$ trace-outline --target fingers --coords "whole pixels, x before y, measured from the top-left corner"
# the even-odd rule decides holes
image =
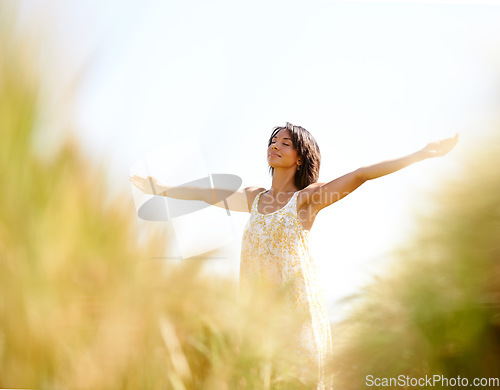
[[[135,180],[130,180],[133,185],[137,187],[137,188],[142,190],[142,183],[134,181]]]
[[[140,189],[141,191],[144,186],[144,178],[141,177],[137,175],[136,175],[129,177],[129,181],[139,189]]]
[[[456,132],[455,136],[441,141],[440,143],[441,148],[440,155],[444,155],[451,151],[456,145],[459,139],[459,134],[457,133]]]
[[[130,176],[129,179],[130,181],[136,183],[140,183],[149,182],[152,178],[151,176],[147,176],[146,178],[136,175],[132,175],[134,176]]]
[[[452,143],[453,141],[453,144],[456,144],[458,142],[459,138],[459,134],[457,132],[454,137],[449,139]]]
[[[134,176],[130,176],[129,179],[142,180],[151,178],[151,176],[148,176],[144,178],[144,177],[137,175],[132,175]]]
[[[156,194],[155,189],[155,185],[154,181],[153,183],[154,177],[150,176],[143,177],[138,175],[131,175],[133,176],[129,176],[129,181],[136,187],[141,191],[146,194]]]

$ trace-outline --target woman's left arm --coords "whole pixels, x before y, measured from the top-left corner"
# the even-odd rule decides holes
[[[397,171],[414,163],[433,157],[443,156],[453,149],[458,141],[458,133],[454,137],[445,139],[427,144],[423,149],[403,157],[391,160],[384,161],[380,163],[364,167],[358,169],[360,175],[365,181],[377,178]]]
[[[309,199],[310,204],[317,212],[323,208],[328,206],[346,196],[368,180],[378,178],[397,171],[419,161],[434,157],[443,156],[453,149],[458,141],[458,133],[453,137],[429,143],[422,149],[418,151],[402,157],[359,168],[356,170],[327,183],[315,183],[311,188]]]

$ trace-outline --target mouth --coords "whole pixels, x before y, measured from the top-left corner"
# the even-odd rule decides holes
[[[268,156],[273,157],[280,157],[280,156],[274,153],[272,153]]]

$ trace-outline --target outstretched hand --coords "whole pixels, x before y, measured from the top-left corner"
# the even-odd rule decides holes
[[[133,184],[141,191],[146,194],[152,194],[156,195],[163,191],[162,184],[154,177],[149,176],[145,177],[142,177],[138,175],[134,175],[129,178],[132,184]]]
[[[459,139],[459,135],[458,133],[453,137],[437,141],[431,142],[424,147],[421,152],[424,154],[425,158],[437,157],[445,155],[453,149],[457,143]]]

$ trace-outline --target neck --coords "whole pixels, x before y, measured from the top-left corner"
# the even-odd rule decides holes
[[[295,170],[283,170],[279,168],[275,168],[274,170],[270,192],[273,195],[279,193],[295,192],[299,189],[295,186],[294,181]]]

